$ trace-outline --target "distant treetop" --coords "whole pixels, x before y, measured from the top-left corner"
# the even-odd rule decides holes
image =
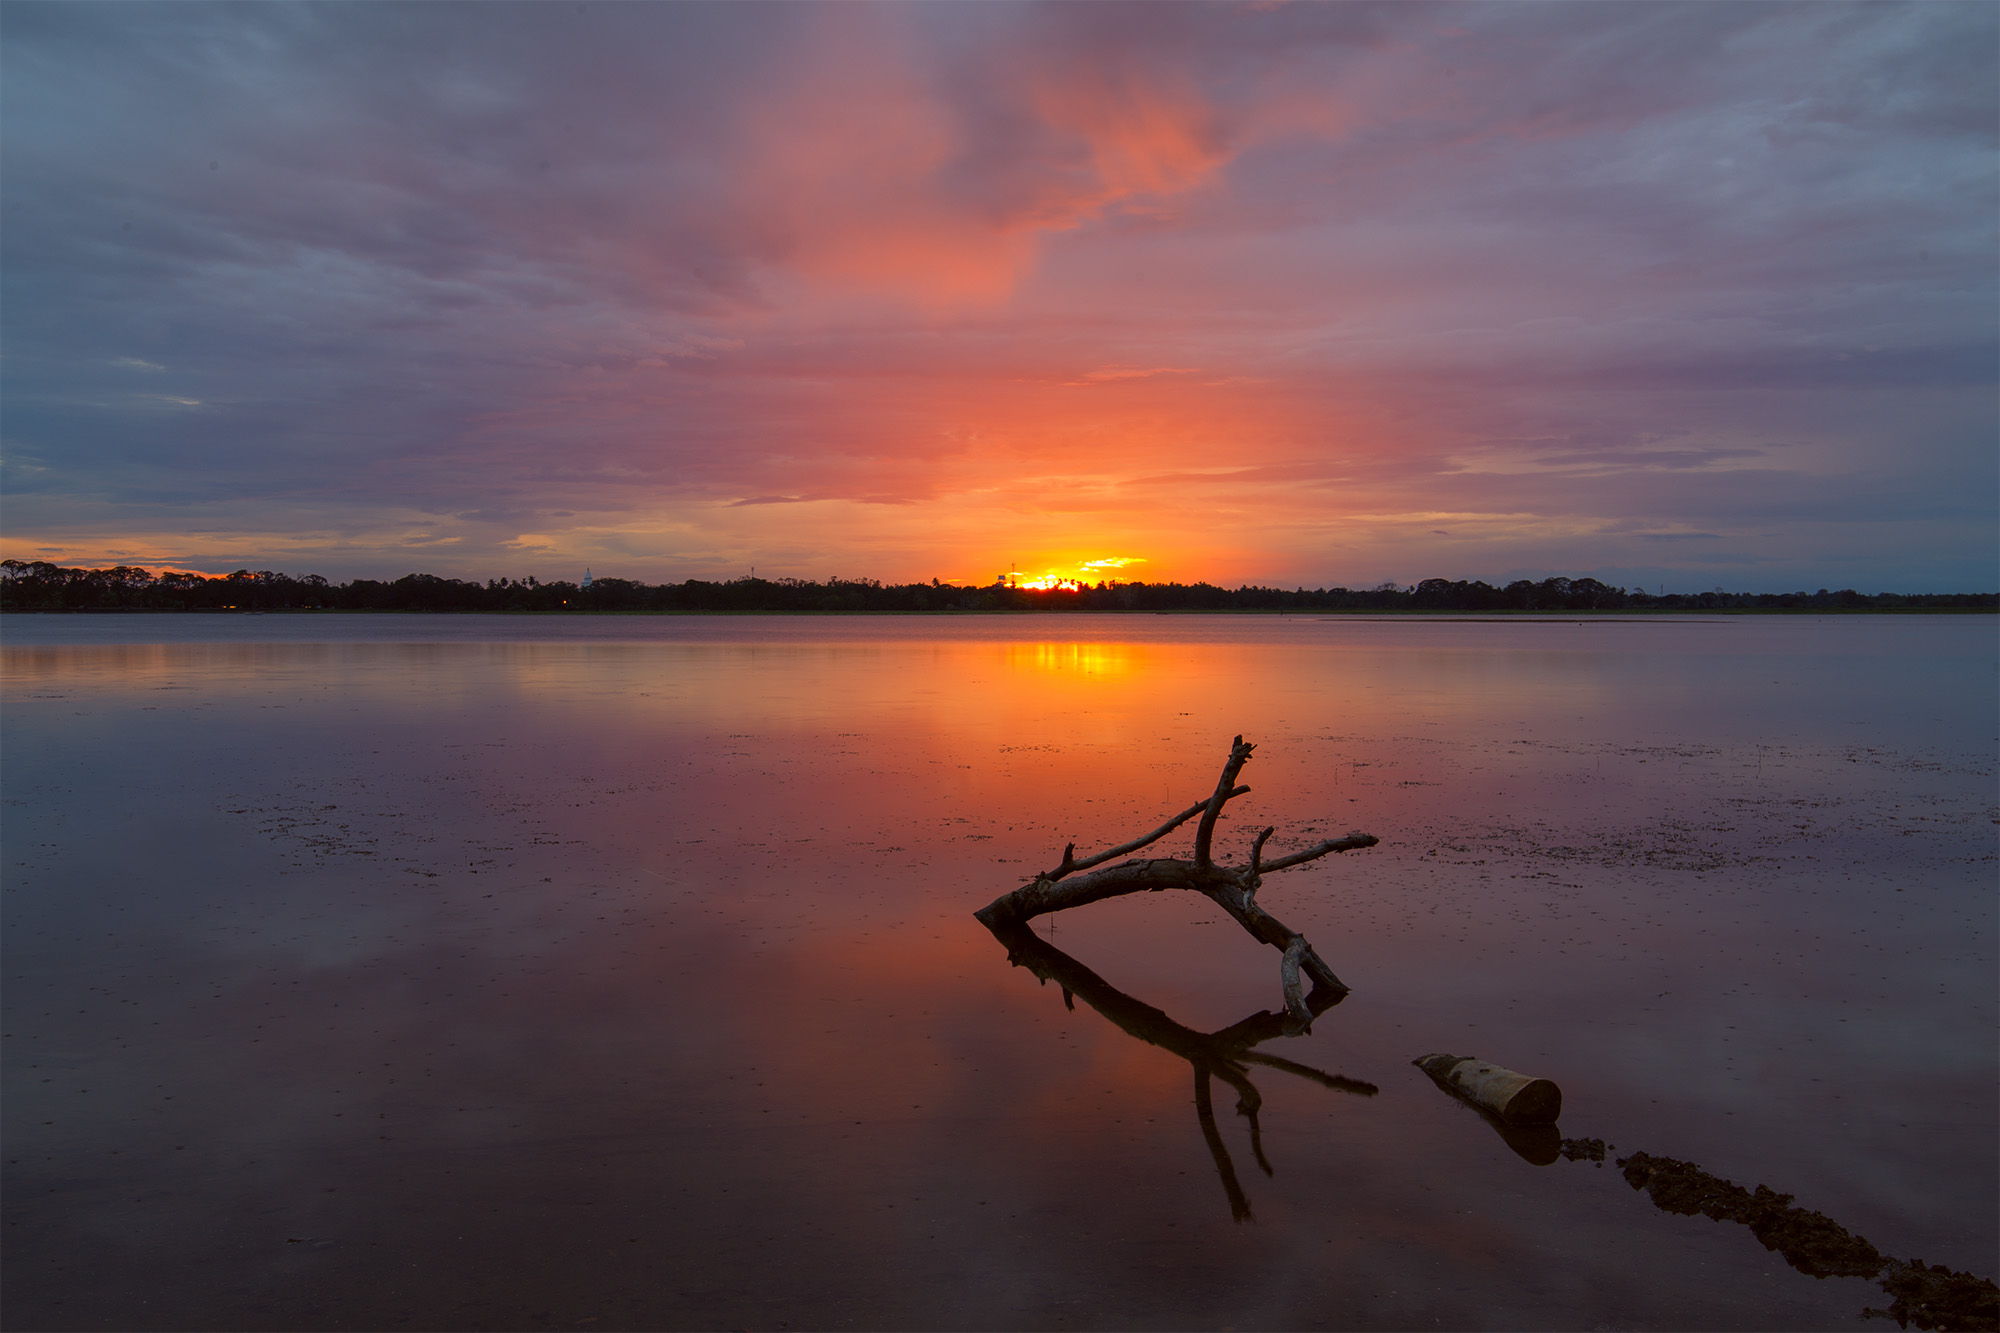
[[[392,581],[360,579],[337,585],[320,576],[242,570],[216,577],[124,566],[93,570],[11,560],[0,561],[0,611],[383,611],[573,613],[934,613],[1000,611],[1562,612],[1650,611],[1823,612],[1916,611],[2000,611],[2000,593],[1862,594],[1851,589],[1818,592],[1653,594],[1582,579],[1519,580],[1499,588],[1482,581],[1428,579],[1408,587],[1294,589],[1132,582],[1038,589],[1006,586],[964,587],[933,582],[886,586],[873,579],[742,579],[652,585],[616,577],[591,577],[583,584],[496,579],[481,583],[413,573]]]

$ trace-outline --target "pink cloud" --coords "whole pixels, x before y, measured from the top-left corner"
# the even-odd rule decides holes
[[[472,23],[454,9],[37,9],[11,27],[7,61],[8,527],[32,540],[203,531],[232,551],[281,531],[314,532],[333,574],[424,533],[470,574],[535,533],[561,558],[594,548],[645,553],[644,577],[740,562],[759,549],[897,578],[1009,542],[1141,552],[1158,571],[1361,579],[1371,550],[1417,571],[1400,534],[1448,531],[1506,563],[1649,533],[1781,531],[1814,561],[1835,514],[1866,559],[1897,559],[1917,532],[1990,565],[1992,451],[1992,112],[1991,11],[1945,8],[1171,6],[844,7],[515,7]],[[1852,524],[1886,493],[1901,517]]]

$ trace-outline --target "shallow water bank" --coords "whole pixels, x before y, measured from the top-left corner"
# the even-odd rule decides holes
[[[1994,646],[1989,626],[1957,619],[1523,624],[1170,617],[923,620],[160,617],[144,638],[78,617],[4,646],[7,1320],[20,1327],[576,1327],[847,1326],[1834,1327],[1885,1298],[1864,1278],[1804,1278],[1731,1226],[1664,1213],[1591,1160],[1532,1165],[1408,1064],[1427,1050],[1470,1050],[1562,1084],[1564,1128],[1785,1191],[1890,1253],[1984,1273],[1995,1246]],[[1301,1035],[1254,1049],[1376,1091],[1362,1096],[1279,1070],[1258,1074],[1258,1142],[1226,1093],[1201,1117],[1187,1062],[1017,966],[969,913],[1076,843],[1080,855],[1132,837],[1206,792],[1234,733],[1259,742],[1241,811],[1217,836],[1233,857],[1266,822],[1287,849],[1361,827],[1384,845],[1270,879],[1261,896],[1356,988]],[[1168,893],[1064,912],[1041,937],[1112,990],[1199,1035],[1279,1007],[1271,955],[1192,896]],[[1241,1221],[1213,1150],[1219,1138],[1252,1219]]]

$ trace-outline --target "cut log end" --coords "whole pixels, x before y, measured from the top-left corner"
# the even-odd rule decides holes
[[[1445,1090],[1510,1123],[1519,1125],[1552,1124],[1561,1116],[1562,1092],[1553,1081],[1516,1072],[1473,1057],[1435,1053],[1412,1061]]]

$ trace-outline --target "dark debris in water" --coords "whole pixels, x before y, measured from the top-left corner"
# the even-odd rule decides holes
[[[1640,1152],[1615,1162],[1632,1188],[1644,1190],[1659,1209],[1685,1215],[1702,1215],[1747,1226],[1765,1247],[1780,1254],[1794,1269],[1817,1278],[1840,1276],[1876,1279],[1893,1301],[1887,1310],[1866,1310],[1866,1315],[1895,1319],[1901,1327],[1928,1330],[2000,1330],[2000,1289],[1990,1280],[1913,1260],[1905,1262],[1884,1257],[1873,1245],[1816,1211],[1792,1206],[1792,1197],[1760,1185],[1753,1191],[1707,1173],[1692,1163]]]
[[[1565,1138],[1561,1141],[1560,1155],[1566,1160],[1573,1161],[1586,1160],[1602,1164],[1605,1159],[1608,1146],[1604,1140],[1595,1138],[1585,1138],[1581,1139]]]
[[[1699,1214],[1748,1226],[1766,1248],[1780,1253],[1793,1268],[1815,1277],[1844,1276],[1875,1277],[1888,1261],[1875,1247],[1818,1212],[1791,1206],[1792,1197],[1759,1185],[1754,1192],[1710,1174],[1691,1163],[1640,1152],[1617,1161],[1629,1185],[1646,1191],[1661,1210],[1687,1215]]]
[[[1991,1281],[1941,1266],[1927,1266],[1919,1258],[1907,1262],[1890,1260],[1878,1284],[1893,1298],[1888,1310],[1866,1309],[1865,1317],[1893,1318],[1905,1329],[1912,1324],[1924,1330],[1991,1330],[2000,1328],[2000,1289]]]

